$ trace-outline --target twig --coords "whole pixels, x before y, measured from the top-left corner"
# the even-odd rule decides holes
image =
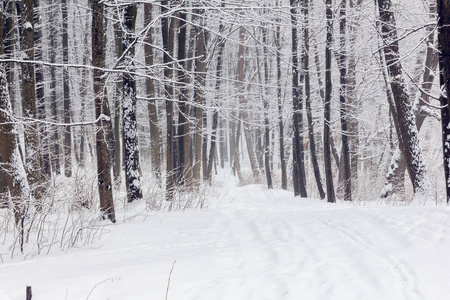
[[[166,292],[165,300],[166,300],[168,299],[168,295],[170,283],[171,276],[173,271],[174,266],[176,262],[176,260],[175,260],[170,271],[168,281]]]

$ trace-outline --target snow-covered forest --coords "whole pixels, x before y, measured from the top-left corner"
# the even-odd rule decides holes
[[[176,0],[2,0],[0,14],[0,272],[20,272],[9,279],[0,274],[0,299],[22,299],[27,283],[17,279],[22,272],[41,277],[37,268],[77,268],[77,260],[85,260],[91,253],[117,260],[130,255],[115,269],[104,259],[91,263],[104,271],[89,279],[80,270],[72,274],[84,286],[75,290],[67,278],[48,271],[39,284],[45,299],[143,299],[150,295],[160,299],[174,293],[173,299],[296,299],[303,294],[309,299],[438,299],[447,292],[433,274],[440,264],[424,267],[422,253],[446,248],[446,205],[450,197],[450,114],[447,96],[450,92],[450,4],[442,0],[289,0]],[[172,270],[175,277],[177,257],[185,258],[180,281],[190,280],[190,272],[208,262],[219,271],[200,272],[194,285],[206,291],[170,285]],[[364,289],[338,285],[337,269],[342,267],[349,281],[358,280],[361,271]],[[99,293],[126,277],[113,296]],[[382,268],[363,262],[370,256],[382,261]],[[392,279],[380,282],[384,267],[390,268]],[[300,263],[300,253],[312,256],[311,265]],[[329,268],[327,255],[339,257],[337,266]],[[183,254],[183,246],[207,256]],[[153,277],[146,281],[131,282],[139,275]],[[22,260],[32,261],[32,267],[16,266]],[[290,277],[306,281],[296,287]],[[160,226],[165,218],[171,220],[168,228]],[[55,257],[63,258],[61,264],[50,262]],[[106,244],[104,252],[92,250]],[[428,245],[421,250],[414,248],[421,243]],[[406,252],[404,258],[391,251]],[[324,272],[330,281],[320,281]],[[295,267],[310,269],[296,273]],[[140,265],[134,277],[129,273]],[[338,237],[327,236],[331,229]],[[314,254],[313,247],[324,248]],[[144,268],[156,268],[147,274]],[[136,290],[126,292],[127,285]]]

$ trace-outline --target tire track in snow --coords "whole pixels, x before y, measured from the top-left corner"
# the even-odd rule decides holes
[[[397,278],[400,286],[397,286],[404,299],[410,300],[415,299],[424,299],[419,289],[419,283],[416,272],[414,271],[412,267],[400,261],[392,255],[376,246],[373,242],[356,230],[348,227],[340,223],[328,219],[324,220],[315,216],[308,216],[312,219],[317,221],[345,237],[356,245],[375,254],[383,260],[390,267]]]

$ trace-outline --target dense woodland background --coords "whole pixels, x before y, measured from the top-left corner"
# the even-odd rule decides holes
[[[446,129],[448,108],[445,89],[439,86],[446,76],[446,51],[439,52],[438,23],[438,11],[443,16],[439,21],[446,23],[444,4],[433,1],[349,0],[336,1],[280,0],[245,1],[225,0],[198,1],[50,0],[4,1],[1,6],[0,115],[0,151],[3,167],[1,173],[3,201],[22,237],[27,218],[56,212],[55,191],[66,190],[64,209],[99,209],[103,216],[115,221],[115,208],[126,196],[117,191],[125,188],[127,203],[143,198],[148,201],[158,195],[169,201],[200,196],[203,185],[214,184],[214,177],[224,169],[238,177],[240,184],[263,183],[269,188],[287,189],[302,197],[355,201],[380,200],[400,206],[414,199],[420,203],[446,203],[441,127]],[[95,178],[86,174],[95,169]],[[439,68],[439,56],[445,57]]]

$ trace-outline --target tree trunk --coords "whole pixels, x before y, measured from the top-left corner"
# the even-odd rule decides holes
[[[418,133],[412,108],[412,104],[409,98],[402,72],[399,50],[395,17],[392,8],[392,4],[390,0],[378,0],[378,5],[381,27],[381,37],[383,44],[382,52],[383,67],[385,68],[387,80],[387,88],[392,93],[393,101],[389,101],[390,108],[393,116],[401,151],[406,160],[408,173],[412,182],[415,195],[419,203],[423,204],[430,196],[430,185],[423,158],[422,151],[419,144]]]
[[[263,92],[264,118],[264,164],[267,183],[269,189],[273,189],[272,177],[270,167],[270,139],[269,116],[269,103],[268,96],[270,92],[269,85],[269,72],[267,46],[266,48],[267,40],[267,29],[263,25],[263,34],[264,56],[264,75],[265,95]]]
[[[174,176],[175,166],[174,162],[175,158],[174,139],[174,134],[175,134],[173,117],[174,113],[173,104],[173,100],[174,94],[172,82],[173,72],[172,68],[173,66],[174,42],[174,31],[176,20],[171,17],[165,16],[161,18],[161,29],[164,50],[163,61],[165,66],[164,70],[165,84],[164,82],[166,101],[166,123],[167,129],[166,144],[166,200],[171,201],[174,197],[175,183]],[[161,1],[161,14],[164,15],[168,13],[168,1]]]
[[[35,65],[36,77],[36,92],[37,102],[38,118],[45,121],[46,117],[45,96],[44,91],[44,74],[43,65],[39,64]],[[41,153],[40,162],[42,169],[41,174],[44,178],[49,179],[51,175],[50,159],[49,152],[49,144],[46,127],[42,125],[38,125],[41,139]],[[42,27],[40,15],[39,11],[40,7],[39,4],[39,0],[34,0],[34,20],[35,30],[34,34],[35,48],[35,61],[42,61]]]
[[[293,173],[294,195],[296,196],[307,197],[306,188],[306,176],[304,165],[303,136],[302,131],[303,124],[302,108],[303,88],[302,86],[304,78],[304,74],[301,69],[304,61],[303,50],[301,56],[301,64],[299,67],[298,55],[297,12],[298,0],[290,0],[291,7],[290,10],[292,30],[291,28],[292,44],[292,86],[293,108],[294,113],[293,118],[294,135],[293,140]]]
[[[120,126],[121,116],[121,100],[123,93],[123,79],[120,73],[118,76],[115,88],[114,109],[114,138],[115,144],[113,171],[114,181],[118,189],[121,184],[122,157],[121,134]],[[114,31],[115,52],[117,60],[121,58],[123,53],[122,44],[122,29],[120,25],[119,15],[115,13],[116,20],[113,25]]]
[[[27,203],[27,199],[29,196],[29,189],[25,170],[19,152],[17,141],[17,130],[14,121],[11,117],[12,111],[9,95],[8,82],[5,63],[0,63],[0,151],[0,155],[3,169],[2,172],[6,178],[7,183],[13,205],[14,216],[16,225],[21,225],[20,221],[24,216]],[[0,4],[0,55],[4,55],[3,22],[3,6]]]
[[[139,170],[139,153],[137,135],[136,106],[136,84],[134,76],[130,73],[134,71],[134,61],[135,49],[133,38],[134,38],[137,8],[137,4],[128,5],[124,8],[123,37],[124,68],[126,68],[123,74],[123,89],[122,110],[124,157],[125,173],[127,196],[128,203],[142,198],[142,194]]]
[[[26,170],[29,184],[33,194],[39,206],[42,196],[42,191],[40,186],[41,181],[40,148],[39,137],[37,123],[32,123],[25,127],[24,131],[25,139],[25,152]],[[26,118],[37,119],[36,107],[35,72],[34,64],[30,63],[21,63],[22,73],[22,102],[23,116]],[[33,5],[33,0],[24,0],[21,13],[22,29],[22,49],[24,52],[24,60],[34,60],[34,38]]]
[[[186,55],[186,37],[187,33],[186,24],[186,11],[179,11],[179,18],[178,53],[179,67],[177,81],[180,88],[178,109],[179,109],[178,117],[177,148],[177,157],[176,183],[183,185],[185,182],[185,174],[188,170],[186,168],[185,145],[188,141],[186,138],[186,124],[188,121],[186,111],[187,106],[186,104],[187,98],[186,78],[186,65],[185,61]],[[184,6],[184,3],[180,4]]]
[[[104,70],[102,70],[105,66],[104,31],[103,23],[104,15],[104,6],[102,0],[92,0],[92,64],[95,68],[93,72],[93,86],[95,97],[95,109],[96,119],[102,115],[106,115],[106,104]],[[110,154],[108,150],[107,139],[107,135],[108,127],[105,120],[103,119],[97,123],[96,133],[97,161],[98,188],[100,200],[100,209],[103,215],[110,219],[113,223],[116,221],[112,191],[111,172],[111,165]]]
[[[433,71],[436,69],[438,60],[435,48],[434,35],[434,29],[431,27],[427,27],[426,34],[428,37],[427,42],[425,65],[419,68],[424,70],[422,78],[421,89],[418,94],[419,99],[417,107],[414,111],[416,112],[416,123],[417,129],[419,133],[427,115],[428,114],[422,112],[422,108],[427,108],[426,104],[429,103],[429,94],[431,90],[434,79]],[[382,197],[387,197],[394,194],[399,195],[404,194],[404,177],[406,169],[406,161],[399,148],[397,147],[391,160],[386,177],[386,182],[382,192]],[[436,6],[433,0],[429,1],[430,18],[432,22],[436,21],[435,12],[436,14]]]
[[[157,112],[156,100],[152,100],[155,96],[155,88],[154,81],[150,78],[146,78],[146,87],[147,97],[149,98],[147,107],[148,111],[150,127],[151,170],[158,181],[161,181],[161,157],[159,128],[159,124]],[[152,32],[152,28],[148,28],[147,33],[144,40],[145,44],[144,48],[145,54],[145,62],[148,69],[153,65],[153,59]],[[152,4],[148,3],[144,3],[144,26],[147,27],[152,20]],[[147,75],[151,75],[149,71]]]
[[[282,53],[281,28],[280,24],[277,24],[276,31],[277,59],[276,57],[277,79],[277,91],[278,113],[279,137],[280,164],[281,162],[281,188],[287,191],[287,172],[285,155],[284,140],[284,133],[283,110],[281,78],[282,77],[281,70],[281,57]],[[281,4],[278,1],[277,6]],[[281,22],[280,18],[277,22]]]
[[[56,126],[53,130],[53,134],[51,138],[53,146],[51,160],[52,169],[58,176],[61,172],[60,159],[60,143],[59,128]],[[51,101],[50,101],[52,120],[53,122],[58,123],[57,97],[56,88],[56,67],[52,66],[50,68],[50,94]],[[56,19],[57,17],[56,8],[53,7],[51,11],[51,17],[53,21],[50,27],[50,32],[49,36],[50,42],[49,57],[52,64],[56,63],[57,40]],[[52,0],[51,2],[51,6],[54,6],[56,1]]]
[[[66,177],[72,177],[72,143],[71,126],[66,126],[64,129],[64,171]],[[68,125],[71,121],[71,103],[70,99],[69,78],[69,72],[67,67],[63,67],[63,85],[64,107],[64,123]],[[68,42],[68,7],[67,0],[62,0],[61,3],[62,10],[63,30],[62,34],[63,60],[63,64],[68,64],[68,57],[69,53]]]
[[[308,125],[308,133],[312,165],[320,198],[323,199],[325,198],[325,193],[322,182],[317,155],[313,121],[311,103],[310,71],[309,70],[309,52],[310,54],[309,45],[309,0],[304,0],[303,6],[304,10],[303,12],[305,17],[304,22],[305,22],[304,37],[305,58],[304,62],[305,82],[305,102]]]
[[[445,179],[446,199],[448,204],[450,200],[450,122],[450,109],[449,105],[450,101],[449,95],[450,95],[450,19],[450,2],[443,0],[438,0],[437,3],[439,32],[439,47],[440,53],[439,58],[440,82],[441,86],[446,93],[446,97],[441,95],[440,100],[442,108],[441,111],[441,119],[443,139],[443,155]]]
[[[205,11],[201,10],[198,14],[200,15],[199,25],[197,25],[197,44],[195,66],[195,73],[196,83],[195,88],[196,116],[196,131],[195,138],[193,176],[194,184],[200,184],[202,166],[203,134],[204,112],[205,98],[204,94],[206,71],[205,35],[203,23],[203,16]]]
[[[347,92],[346,86],[347,86],[346,78],[347,74],[346,32],[346,4],[347,0],[342,0],[340,6],[340,23],[340,50],[338,64],[339,64],[340,80],[340,115],[342,139],[342,149],[343,175],[343,192],[345,201],[351,201],[352,199],[351,177],[350,158],[348,136],[348,129],[347,125],[348,111],[346,102]]]
[[[325,94],[324,117],[324,158],[326,182],[327,196],[327,202],[334,203],[336,202],[336,200],[333,183],[332,168],[331,162],[330,139],[330,124],[331,102],[332,85],[331,72],[331,55],[333,26],[332,19],[332,0],[326,0],[326,18],[327,22],[326,45],[325,54],[326,60],[325,65]]]

